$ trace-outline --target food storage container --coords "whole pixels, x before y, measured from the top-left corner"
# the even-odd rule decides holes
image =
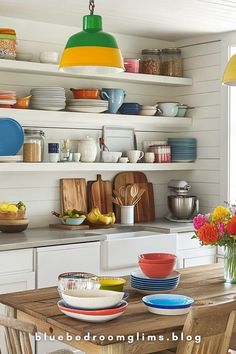
[[[44,153],[44,132],[41,130],[29,129],[25,129],[24,132],[25,135],[23,149],[23,161],[26,162],[41,162],[43,161]]]
[[[183,74],[183,69],[181,51],[179,48],[166,48],[161,51],[162,55],[162,57],[161,74],[167,76],[181,77]]]
[[[155,163],[170,163],[171,161],[171,146],[169,145],[151,145],[153,146],[149,146],[148,151],[153,152],[154,152],[155,156]]]
[[[146,49],[142,50],[142,58],[140,72],[146,74],[156,75],[160,75],[161,73],[161,50],[157,49]]]
[[[135,73],[139,73],[139,64],[140,60],[139,59],[131,58],[126,58],[124,59],[124,63],[125,71],[128,72]]]
[[[97,145],[95,139],[94,139],[90,137],[85,137],[87,138],[78,141],[78,152],[82,153],[81,154],[81,161],[84,162],[93,162],[96,160],[97,152]]]
[[[0,59],[15,59],[16,55],[16,33],[14,29],[6,28],[0,28]]]

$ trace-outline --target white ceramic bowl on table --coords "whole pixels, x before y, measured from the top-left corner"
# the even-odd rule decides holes
[[[122,156],[122,152],[103,151],[102,154],[102,158],[103,162],[108,163],[117,163],[121,156]]]
[[[88,309],[103,309],[114,306],[122,300],[125,292],[110,291],[106,290],[67,290],[62,292],[61,296],[66,303],[71,306],[79,308]]]

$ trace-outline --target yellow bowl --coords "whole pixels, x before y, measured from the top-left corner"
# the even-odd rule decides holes
[[[121,291],[119,292],[123,291],[124,284],[126,283],[126,280],[122,278],[116,277],[99,277],[99,279],[98,280],[101,286],[100,285],[100,289],[104,290]]]

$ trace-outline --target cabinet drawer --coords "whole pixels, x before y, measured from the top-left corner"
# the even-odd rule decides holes
[[[1,275],[0,278],[0,294],[15,292],[33,289],[35,288],[35,273],[33,272],[28,272],[15,275],[17,274],[9,275]]]
[[[39,288],[57,285],[58,280],[57,279],[59,274],[61,273],[73,271],[84,272],[88,272],[98,274],[100,265],[100,242],[92,242],[88,243],[84,243],[78,244],[47,247],[37,248],[37,287]]]
[[[210,255],[208,256],[196,257],[188,258],[184,258],[183,263],[184,268],[189,267],[203,265],[214,264],[215,262],[215,257],[214,255],[210,256]]]
[[[0,252],[0,277],[1,275],[2,274],[20,272],[31,272],[34,270],[33,255],[33,249],[24,249],[20,250],[4,251]]]

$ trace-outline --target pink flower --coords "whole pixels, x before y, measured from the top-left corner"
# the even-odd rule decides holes
[[[194,227],[197,231],[198,230],[204,225],[209,222],[208,221],[208,220],[206,216],[201,214],[198,214],[195,218],[194,216],[193,223]]]
[[[216,224],[218,225],[217,226],[220,236],[223,236],[225,232],[225,227],[224,223],[220,222]]]

